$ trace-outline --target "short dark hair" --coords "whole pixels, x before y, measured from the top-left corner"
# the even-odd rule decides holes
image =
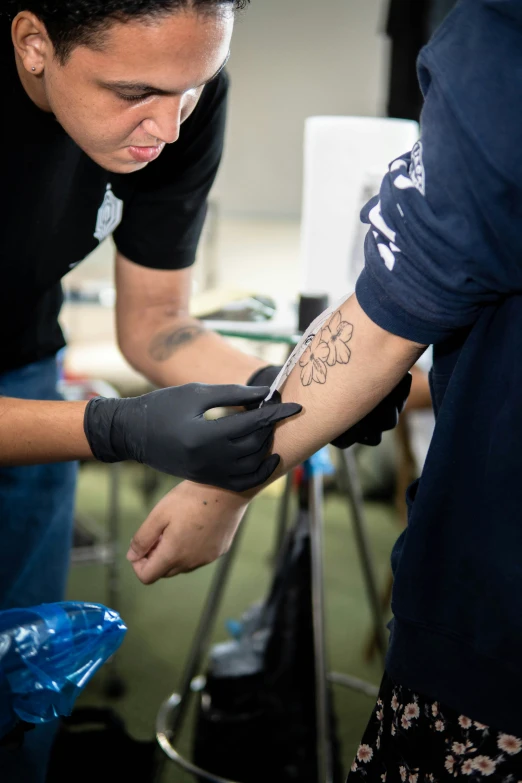
[[[75,46],[79,45],[96,46],[100,36],[114,22],[123,22],[133,19],[160,17],[179,10],[195,10],[201,12],[209,12],[228,6],[235,9],[241,9],[247,6],[250,0],[0,0],[3,9],[1,13],[8,14],[12,19],[20,11],[25,10],[34,13],[45,25],[59,61],[64,64]]]

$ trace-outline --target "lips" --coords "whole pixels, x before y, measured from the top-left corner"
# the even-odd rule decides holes
[[[165,146],[164,143],[157,146],[129,146],[128,149],[131,156],[135,161],[143,163],[148,163],[159,157]]]

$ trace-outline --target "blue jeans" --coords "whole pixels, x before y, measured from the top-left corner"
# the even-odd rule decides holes
[[[29,467],[0,467],[0,610],[26,607],[63,600],[65,596],[72,536],[77,463],[72,462]],[[44,783],[48,755],[54,735],[55,727],[51,725],[38,728],[28,733],[22,748],[16,751],[0,750],[0,782],[5,783]],[[40,400],[61,400],[57,388],[58,371],[56,359],[51,358],[0,375],[0,396]]]

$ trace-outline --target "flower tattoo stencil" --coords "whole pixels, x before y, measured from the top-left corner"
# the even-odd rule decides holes
[[[342,320],[341,312],[337,311],[332,317],[327,326],[321,331],[321,338],[328,346],[329,351],[327,361],[328,366],[333,366],[337,363],[346,364],[350,361],[351,351],[347,344],[351,340],[353,332],[353,328],[352,324]]]
[[[309,386],[314,382],[322,384],[326,382],[328,367],[332,367],[336,364],[346,364],[350,361],[351,353],[348,343],[351,339],[353,334],[353,325],[342,320],[341,311],[336,311],[327,324],[313,337],[300,359],[299,363],[301,368],[301,381],[303,386]]]

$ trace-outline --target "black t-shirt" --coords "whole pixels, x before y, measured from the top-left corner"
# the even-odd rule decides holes
[[[53,116],[38,109],[25,92],[17,73],[8,20],[0,16],[0,59],[4,81],[4,104],[7,108],[0,126],[2,199],[0,309],[0,373],[55,354],[65,344],[58,320],[62,299],[61,278],[96,248],[101,240],[112,233],[118,250],[134,262],[154,269],[179,269],[193,264],[206,212],[206,201],[220,162],[223,147],[228,81],[224,73],[205,87],[197,107],[182,126],[179,141],[166,147],[159,159],[138,172],[122,176],[107,172],[91,160],[66,133]]]

